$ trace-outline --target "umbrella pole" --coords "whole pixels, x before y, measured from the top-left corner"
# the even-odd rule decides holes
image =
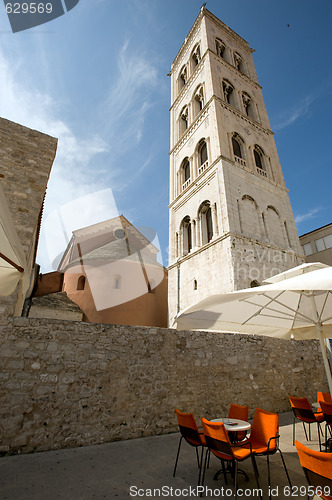
[[[322,334],[321,326],[320,322],[316,323],[316,327],[319,340],[322,353],[325,370],[329,388],[330,394],[332,394],[332,378],[331,371],[326,351],[326,347]]]
[[[325,371],[328,383],[329,389],[330,394],[332,395],[332,378],[331,371],[326,351],[326,346],[323,338],[321,324],[315,301],[313,294],[312,294],[310,298],[311,298],[313,313],[316,317],[315,324],[322,354]]]

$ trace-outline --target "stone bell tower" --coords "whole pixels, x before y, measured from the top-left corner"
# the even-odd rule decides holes
[[[205,8],[203,7],[171,66],[170,196],[169,257],[169,319],[171,327],[177,312],[209,295],[253,286],[272,275],[295,266],[304,261],[285,182],[257,76],[249,44]]]

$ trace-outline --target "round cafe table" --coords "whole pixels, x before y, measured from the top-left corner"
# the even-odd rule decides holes
[[[225,418],[218,418],[210,420],[212,422],[221,422],[224,424],[225,428],[228,432],[235,432],[248,430],[251,428],[251,424],[249,422],[237,419],[223,417]]]
[[[235,443],[237,442],[236,435],[237,431],[246,431],[250,429],[251,425],[249,422],[237,419],[224,417],[222,418],[218,418],[209,420],[212,422],[221,422],[224,424],[225,428],[229,434],[230,441]],[[226,470],[223,465],[223,469],[218,471],[214,476],[214,479],[217,479],[220,474],[223,473],[230,472],[233,478],[234,472],[233,467],[230,467]],[[237,473],[241,473],[245,476],[246,480],[249,480],[248,476],[243,470],[239,469]]]

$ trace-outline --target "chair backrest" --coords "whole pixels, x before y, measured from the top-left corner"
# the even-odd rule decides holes
[[[192,413],[184,413],[177,409],[175,410],[177,417],[178,423],[181,434],[190,445],[195,446],[200,446],[201,442],[197,425],[194,417]]]
[[[332,403],[332,398],[330,393],[328,392],[324,392],[318,391],[317,394],[317,402],[323,401],[328,403]]]
[[[279,431],[279,415],[276,413],[269,412],[259,408],[256,408],[253,421],[251,430],[250,439],[255,441],[266,447],[269,445],[269,450],[271,451],[275,449],[277,445],[277,439],[272,439],[269,444],[270,439],[277,436]]]
[[[228,418],[240,419],[241,420],[248,421],[248,418],[249,410],[248,406],[244,406],[236,404],[231,404],[229,409]]]
[[[321,492],[317,491],[318,495],[326,499],[332,499],[330,495],[332,492],[332,454],[309,449],[301,443],[295,440],[295,445],[299,456],[300,462],[309,484],[315,487],[320,487]]]
[[[323,401],[319,401],[320,407],[322,411],[324,416],[324,420],[329,424],[331,425],[332,423],[332,403],[325,402]]]
[[[310,404],[307,398],[302,398],[289,396],[289,398],[294,415],[301,420],[305,422],[314,422],[316,421]]]
[[[241,405],[235,404],[231,404],[229,409],[228,418],[238,419],[241,420],[248,421],[249,409],[249,408],[250,407]],[[246,436],[247,432],[245,431],[236,431],[238,432],[232,434],[236,434],[236,438],[235,440],[239,441],[243,440]]]
[[[201,418],[204,435],[205,435],[206,443],[211,452],[215,454],[217,457],[228,460],[234,458],[228,434],[222,422],[211,422],[204,418]]]

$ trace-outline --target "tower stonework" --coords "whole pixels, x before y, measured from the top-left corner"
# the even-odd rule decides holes
[[[304,260],[280,163],[252,56],[253,51],[248,43],[203,7],[172,65],[171,72],[170,195],[169,216],[169,319],[171,327],[177,312],[210,295],[253,286],[272,275],[295,266]]]

